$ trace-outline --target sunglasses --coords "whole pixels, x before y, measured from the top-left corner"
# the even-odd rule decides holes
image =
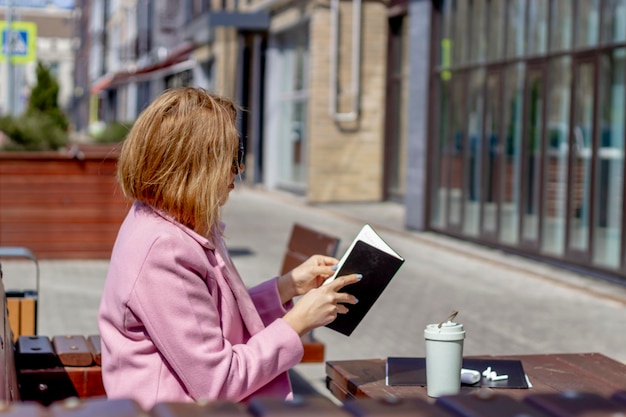
[[[242,141],[240,137],[239,142],[239,146],[237,156],[237,158],[233,160],[232,169],[234,174],[241,174],[243,171],[244,149],[243,141]]]

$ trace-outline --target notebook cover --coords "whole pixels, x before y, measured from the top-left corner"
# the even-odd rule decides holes
[[[349,310],[348,314],[339,314],[335,320],[326,326],[348,336],[349,336],[362,320],[382,293],[386,287],[403,263],[404,259],[396,257],[382,250],[361,241],[357,241],[349,255],[336,275],[341,276],[359,272],[364,277],[358,282],[347,286],[339,290],[353,295],[359,300],[357,304],[348,306]]]

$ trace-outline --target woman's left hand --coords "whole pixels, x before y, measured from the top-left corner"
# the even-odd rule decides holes
[[[338,260],[332,257],[321,255],[313,255],[301,264],[289,272],[278,279],[278,288],[283,304],[295,297],[304,294],[310,290],[319,287],[329,277],[334,274],[335,270],[333,267],[337,264]]]

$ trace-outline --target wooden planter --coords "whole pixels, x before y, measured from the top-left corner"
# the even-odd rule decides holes
[[[124,198],[115,180],[116,163],[119,153],[115,145],[82,146],[77,152],[67,153],[45,152],[0,152],[0,246],[23,246],[28,248],[40,259],[108,259],[118,230],[132,202]]]

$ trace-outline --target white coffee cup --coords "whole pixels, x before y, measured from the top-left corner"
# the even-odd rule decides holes
[[[444,395],[451,395],[460,393],[460,381],[463,353],[463,343],[465,336],[465,332],[462,324],[446,321],[441,326],[438,324],[429,324],[424,331],[424,335],[426,344],[426,370],[427,394],[431,397],[438,397]]]

